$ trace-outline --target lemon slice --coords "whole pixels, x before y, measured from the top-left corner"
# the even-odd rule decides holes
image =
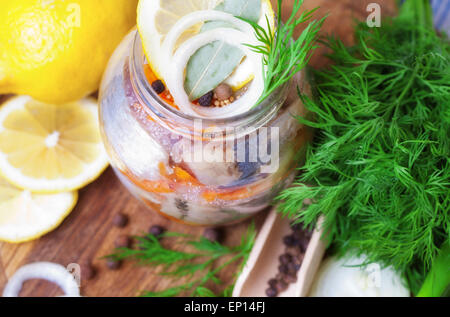
[[[55,105],[40,103],[27,96],[20,96],[7,101],[0,109],[0,174],[15,186],[38,193],[51,193],[72,191],[82,187],[97,178],[108,165],[108,159],[101,140],[98,123],[97,103],[92,99],[85,99],[78,102],[61,105]]]
[[[45,195],[41,194],[33,194],[29,191],[19,189],[11,185],[0,177],[0,240],[15,243],[23,242],[35,239],[49,232],[57,227],[66,217],[71,211],[75,205],[77,200],[77,192],[71,192]]]
[[[163,72],[164,62],[166,58],[162,52],[162,44],[167,34],[180,18],[195,11],[213,9],[222,1],[219,0],[140,0],[138,7],[137,26],[143,43],[143,47],[149,64],[156,77],[163,79]],[[226,81],[234,90],[240,89],[254,78],[252,72],[253,68],[249,62],[244,59],[242,63]],[[275,15],[271,5],[270,0],[262,0],[262,11],[260,19],[258,23],[266,29],[268,29],[266,19],[267,16],[272,31],[275,27]],[[204,23],[200,23],[186,30],[180,37],[177,43],[177,47],[185,41],[199,32]]]

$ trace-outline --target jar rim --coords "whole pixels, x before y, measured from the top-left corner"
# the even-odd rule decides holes
[[[139,101],[157,115],[166,118],[174,119],[187,125],[191,125],[196,120],[201,120],[204,126],[231,126],[235,127],[250,126],[258,127],[262,126],[273,118],[286,100],[291,82],[286,83],[274,92],[258,106],[247,112],[225,118],[217,119],[203,118],[186,114],[178,110],[166,102],[155,93],[147,79],[143,67],[146,58],[144,52],[141,39],[137,30],[132,46],[132,50],[129,63],[130,63],[131,80],[133,88],[137,94]]]

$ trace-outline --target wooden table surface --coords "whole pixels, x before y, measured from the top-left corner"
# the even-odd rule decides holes
[[[128,193],[115,176],[110,168],[98,180],[80,191],[78,204],[71,214],[56,230],[37,240],[19,245],[0,243],[0,295],[10,276],[22,265],[38,261],[47,261],[59,263],[65,266],[71,263],[80,263],[91,261],[97,272],[96,277],[88,281],[82,281],[82,296],[134,296],[143,290],[157,291],[176,285],[170,280],[158,276],[156,270],[148,267],[139,267],[132,263],[126,263],[120,270],[114,271],[108,270],[102,257],[112,252],[114,241],[119,234],[136,235],[146,232],[151,225],[158,224],[165,226],[171,231],[201,235],[204,229],[185,226],[171,222],[148,210]],[[372,1],[360,0],[305,0],[304,9],[311,9],[316,6],[321,6],[316,16],[321,17],[328,12],[329,16],[323,28],[323,33],[335,33],[347,43],[352,42],[352,24],[354,19],[363,20],[367,18],[366,6]],[[44,281],[34,280],[25,283],[21,296],[59,296],[62,292],[54,285]],[[225,234],[224,244],[237,245],[249,222],[224,228]],[[127,214],[130,220],[128,225],[123,230],[112,225],[112,218],[119,212]],[[378,0],[384,14],[391,15],[395,12],[394,0]],[[322,55],[326,49],[319,49],[310,63],[315,67],[322,67],[326,62]],[[219,277],[231,284],[237,266],[230,266]],[[293,0],[284,0],[283,13],[288,13]],[[256,217],[257,225],[263,222],[265,214]]]

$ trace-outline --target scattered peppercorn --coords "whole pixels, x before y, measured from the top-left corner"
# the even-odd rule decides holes
[[[106,264],[109,269],[112,270],[117,270],[121,267],[122,263],[121,261],[116,261],[118,260],[109,259],[111,260],[108,260]]]
[[[276,283],[279,281],[275,278],[273,278],[268,281],[268,285],[272,288],[276,287]]]
[[[128,222],[128,217],[125,215],[121,213],[119,213],[115,215],[113,219],[113,224],[117,227],[122,228],[126,226]]]
[[[201,106],[206,107],[210,107],[212,103],[214,93],[215,92],[211,91],[201,97],[200,98],[198,101]]]
[[[152,87],[154,90],[158,95],[164,92],[165,90],[165,86],[162,81],[158,79],[152,83]]]
[[[203,237],[213,242],[217,242],[220,240],[221,236],[219,229],[215,228],[207,228],[203,233]]]
[[[292,235],[288,235],[283,238],[283,243],[288,247],[294,247],[296,245],[296,241],[294,236]]]
[[[288,288],[288,284],[282,279],[281,279],[277,281],[276,288],[277,292],[280,293],[284,291]]]
[[[266,295],[269,297],[276,297],[278,294],[276,289],[271,287],[266,290]]]
[[[227,84],[223,83],[221,84],[215,88],[214,92],[217,97],[217,99],[223,101],[227,100],[231,97],[232,97],[233,92],[231,87]]]
[[[115,241],[115,247],[118,248],[126,248],[130,247],[131,243],[131,239],[128,236],[124,235],[120,235]]]
[[[153,225],[155,226],[151,226],[149,230],[149,233],[156,237],[160,237],[165,231],[165,227],[164,229],[163,227],[158,225]]]

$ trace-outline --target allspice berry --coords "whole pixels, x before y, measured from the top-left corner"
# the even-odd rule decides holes
[[[165,232],[165,228],[161,226],[157,225],[150,226],[149,233],[158,238],[159,237]]]
[[[218,100],[224,101],[229,99],[233,94],[232,88],[228,85],[224,83],[221,84],[215,88],[214,92],[217,97]]]
[[[220,241],[221,237],[221,233],[219,229],[215,228],[208,228],[204,230],[203,237],[213,242],[215,242]]]
[[[128,222],[128,218],[125,214],[119,213],[114,216],[113,221],[114,226],[121,228],[125,227],[126,226]]]

